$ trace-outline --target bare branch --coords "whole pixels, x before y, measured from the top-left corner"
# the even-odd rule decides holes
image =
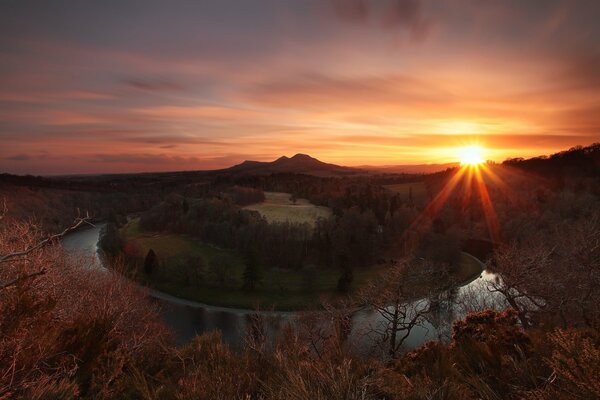
[[[0,263],[18,261],[24,256],[34,251],[44,247],[63,237],[68,233],[73,231],[77,229],[84,224],[95,226],[90,222],[91,218],[88,212],[85,217],[76,219],[74,224],[61,232],[57,234],[52,235],[47,238],[28,248],[21,251],[10,253],[4,255],[0,255]]]

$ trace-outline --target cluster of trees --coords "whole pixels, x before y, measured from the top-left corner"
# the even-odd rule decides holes
[[[357,207],[346,210],[341,216],[329,219],[319,220],[314,228],[307,224],[269,223],[257,212],[242,209],[235,205],[221,199],[187,199],[177,196],[172,197],[143,214],[140,220],[140,228],[152,231],[167,231],[188,234],[205,242],[225,248],[235,249],[242,254],[253,253],[261,264],[277,267],[297,269],[310,264],[322,266],[340,266],[340,257],[344,256],[352,267],[361,267],[369,265],[375,261],[382,243],[382,232],[374,215],[370,212],[361,212]],[[187,209],[183,206],[184,202],[189,205]]]
[[[235,204],[242,207],[248,205],[262,202],[266,199],[263,190],[248,187],[234,186],[225,191],[220,198],[229,199]]]
[[[307,277],[319,273],[313,266],[336,268],[340,274],[338,289],[342,292],[349,291],[353,283],[353,270],[385,261],[384,253],[391,248],[404,249],[403,243],[407,240],[407,229],[419,214],[418,208],[407,199],[402,200],[399,195],[374,184],[363,183],[346,186],[338,200],[343,207],[331,218],[318,220],[314,226],[288,223],[268,223],[259,213],[243,209],[238,206],[261,199],[265,195],[261,190],[237,186],[220,189],[216,197],[190,198],[172,194],[163,202],[141,214],[140,228],[150,231],[166,231],[190,235],[204,242],[228,249],[233,249],[240,254],[254,253],[260,265],[289,269],[304,269]],[[417,253],[409,249],[412,256],[427,257],[437,262],[454,265],[458,263],[462,243],[459,238],[450,236],[442,223],[436,223],[433,230],[416,233]],[[100,245],[109,255],[117,255],[124,244],[118,234],[118,220],[108,224],[102,236]],[[200,282],[202,274],[193,276],[181,276],[187,283]],[[145,255],[137,255],[138,259],[129,261],[140,266]],[[162,278],[156,275],[156,279],[166,278],[170,281],[182,274],[171,274]],[[204,270],[202,263],[192,259],[196,270]],[[272,180],[263,177],[261,182],[266,183]],[[276,183],[282,178],[278,176],[273,178]],[[371,208],[378,210],[379,216]],[[211,261],[209,269],[214,269]]]
[[[517,158],[509,159],[503,162],[504,165],[538,173],[544,175],[556,178],[569,180],[572,176],[590,176],[597,177],[600,173],[600,143],[595,143],[588,146],[577,146],[565,151],[560,152],[547,156],[534,157],[529,159]]]
[[[117,191],[110,191],[103,188],[84,186],[80,190],[76,190],[67,185],[68,190],[58,184],[54,187],[44,183],[39,186],[35,186],[40,183],[37,179],[9,180],[5,186],[0,178],[0,202],[6,202],[8,211],[7,217],[21,220],[34,217],[45,231],[56,231],[69,224],[82,213],[87,212],[96,220],[115,220],[131,213],[145,210],[164,198],[165,193],[155,187],[135,192]]]
[[[378,219],[379,223],[383,223],[387,213],[392,213],[404,206],[413,205],[408,196],[402,196],[384,188],[383,185],[402,183],[421,182],[426,178],[420,175],[390,175],[343,177],[321,177],[299,174],[282,173],[266,176],[248,176],[215,178],[213,182],[214,188],[229,187],[233,185],[258,188],[264,191],[287,192],[298,198],[305,198],[314,204],[329,207],[335,215],[341,215],[345,209],[352,207],[358,207],[363,211],[372,211]]]

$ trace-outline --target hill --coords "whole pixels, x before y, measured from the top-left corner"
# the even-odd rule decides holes
[[[578,177],[600,177],[600,143],[595,143],[588,146],[576,146],[567,150],[556,153],[549,156],[540,156],[528,159],[518,158],[509,159],[503,162],[503,165],[514,167],[533,172],[550,178],[559,179]]]
[[[230,173],[259,175],[277,173],[298,173],[319,176],[344,175],[354,175],[367,172],[360,169],[341,166],[324,162],[305,154],[297,154],[292,157],[283,156],[271,162],[264,162],[247,160],[241,163],[225,169],[212,171],[218,173]]]

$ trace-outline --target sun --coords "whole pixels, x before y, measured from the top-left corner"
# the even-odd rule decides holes
[[[459,157],[461,165],[465,166],[472,165],[476,165],[480,164],[484,162],[484,150],[482,146],[476,145],[469,145],[471,146],[466,146],[459,149]]]

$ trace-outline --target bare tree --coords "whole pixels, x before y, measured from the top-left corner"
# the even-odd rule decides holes
[[[74,394],[57,397],[72,398],[82,396],[76,384],[93,375],[89,397],[116,398],[130,380],[125,380],[122,366],[126,364],[128,368],[141,370],[154,356],[164,350],[171,335],[160,320],[156,305],[147,299],[147,293],[136,285],[109,269],[85,268],[85,258],[68,256],[56,242],[69,231],[87,222],[86,216],[66,230],[42,240],[39,229],[28,221],[21,221],[5,218],[0,224],[0,253],[5,261],[0,266],[0,280],[6,289],[0,292],[0,398],[39,398],[35,393],[53,393],[53,382],[65,380],[64,392]],[[44,271],[43,277],[32,279],[36,271]],[[18,277],[14,283],[9,282],[14,276]]]
[[[423,282],[421,273],[412,273],[418,268],[425,272],[431,266],[426,262],[411,263],[406,260],[388,267],[384,275],[368,284],[359,294],[360,301],[369,308],[375,311],[378,317],[376,322],[370,324],[368,334],[374,335],[380,345],[387,350],[387,354],[392,358],[397,357],[404,343],[414,328],[423,325],[430,310],[430,302],[417,295],[422,291]]]
[[[90,221],[91,217],[86,212],[86,216],[77,218],[71,226],[56,234],[51,235],[28,246],[25,249],[9,252],[5,254],[0,254],[0,264],[7,263],[25,262],[29,261],[28,256],[32,253],[45,247],[56,243],[67,234],[77,229],[81,226],[85,224],[93,226]],[[0,290],[7,288],[16,284],[21,281],[45,274],[45,267],[42,268],[35,271],[22,274],[15,278],[9,280],[0,284]],[[2,220],[6,214],[6,204],[4,203],[3,209],[0,213],[0,220]]]
[[[549,287],[546,281],[546,275],[549,271],[553,249],[542,243],[532,244],[523,247],[514,243],[496,251],[491,262],[499,274],[498,278],[490,283],[490,292],[502,295],[509,306],[516,311],[522,326],[527,327],[532,325],[531,312],[544,309],[547,305],[546,299],[549,294]]]
[[[600,300],[600,217],[597,213],[587,218],[561,224],[542,241],[530,241],[522,244],[514,243],[497,250],[492,261],[492,268],[498,272],[500,278],[490,284],[492,292],[500,294],[517,313],[521,323],[526,328],[543,320],[562,325],[563,327],[582,325],[596,329],[600,329],[600,317],[597,304]]]

